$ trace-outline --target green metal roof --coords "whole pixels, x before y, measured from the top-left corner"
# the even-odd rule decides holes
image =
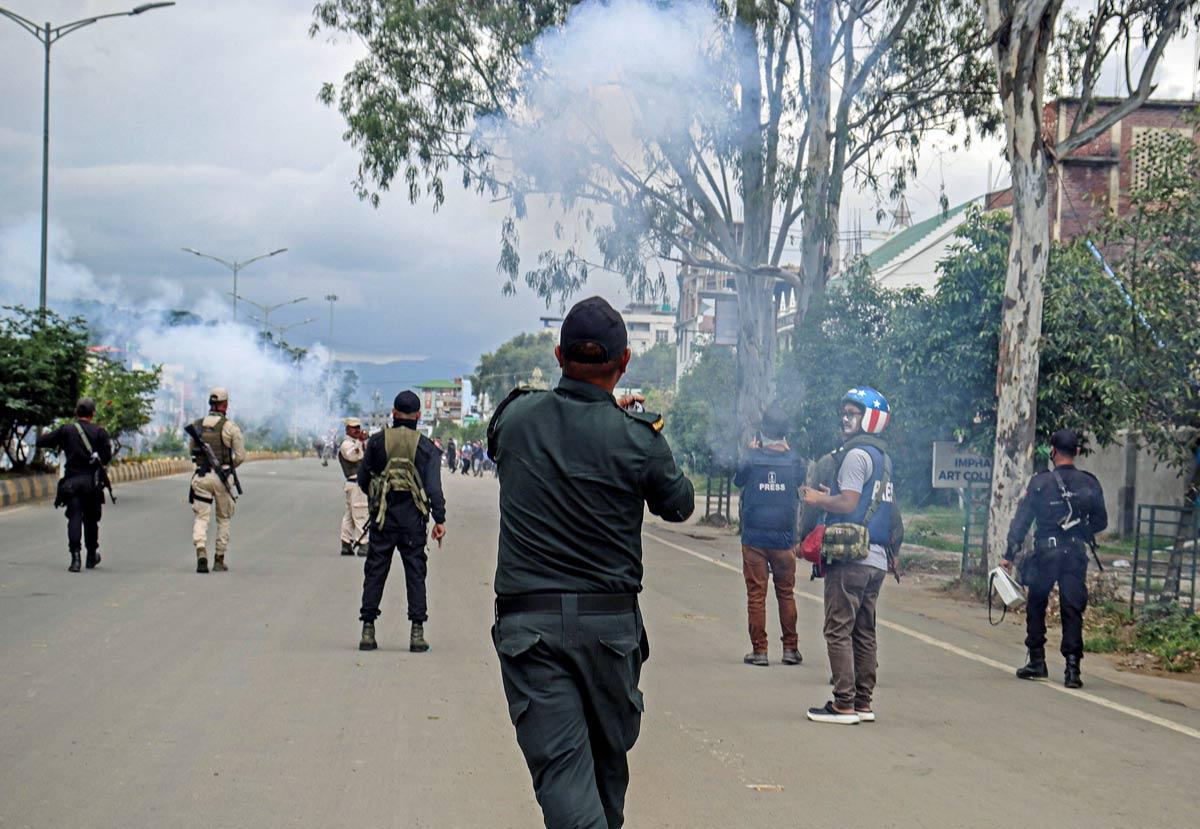
[[[880,269],[931,234],[941,226],[979,200],[977,197],[952,208],[945,213],[939,212],[929,218],[917,223],[894,235],[885,241],[877,248],[864,256],[868,269],[873,272]]]
[[[432,380],[426,382],[417,384],[415,387],[421,390],[445,390],[460,389],[462,384],[451,381],[443,380]]]

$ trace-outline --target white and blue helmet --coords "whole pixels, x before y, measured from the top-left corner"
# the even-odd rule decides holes
[[[890,410],[887,400],[875,389],[868,387],[859,387],[848,390],[842,399],[841,404],[849,402],[864,409],[864,414],[861,424],[862,431],[869,434],[880,434],[885,430],[890,419]]]

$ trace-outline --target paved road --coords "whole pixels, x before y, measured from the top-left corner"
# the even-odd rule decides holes
[[[309,460],[248,464],[227,574],[194,574],[182,476],[122,486],[102,525],[103,564],[96,572],[66,573],[64,519],[46,505],[0,512],[0,827],[535,827],[541,820],[507,717],[489,637],[497,512],[495,481],[449,477],[450,536],[431,561],[429,654],[407,653],[402,581],[392,576],[379,626],[379,652],[356,651],[361,561],[337,556],[340,487],[335,470]],[[744,596],[733,546],[650,526],[646,535],[647,580],[643,603],[653,654],[642,679],[648,711],[632,762],[629,827],[718,827],[788,825],[823,827],[1078,826],[1193,825],[1196,813],[1196,770],[1200,762],[1200,712],[1090,676],[1083,695],[1011,679],[1008,666],[1021,659],[1021,645],[914,611],[901,592],[882,596],[879,723],[850,727],[808,724],[801,711],[828,698],[827,675],[812,584],[801,586],[802,667],[745,668]]]

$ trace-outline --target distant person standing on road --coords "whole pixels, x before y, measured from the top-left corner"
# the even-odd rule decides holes
[[[885,397],[870,387],[850,389],[841,401],[841,434],[844,444],[832,454],[837,471],[834,486],[803,487],[803,502],[829,514],[822,551],[824,558],[824,634],[834,682],[834,699],[821,707],[807,710],[808,719],[818,722],[853,724],[876,721],[872,705],[877,669],[876,642],[876,603],[889,566],[888,546],[892,543],[892,506],[894,499],[891,462],[885,443],[877,436],[885,430],[891,414]],[[824,466],[824,459],[815,465]]]
[[[111,442],[106,430],[92,422],[96,409],[94,399],[83,397],[77,403],[75,409],[76,420],[41,436],[37,441],[37,448],[62,451],[64,471],[56,495],[55,506],[65,506],[68,523],[69,572],[80,572],[81,543],[86,543],[86,567],[91,570],[102,560],[98,550],[100,524],[104,494],[96,485],[96,467],[108,465],[112,456]]]
[[[461,474],[465,476],[469,473],[471,465],[474,448],[473,444],[469,441],[464,443],[461,453]]]
[[[1081,662],[1083,655],[1082,621],[1087,604],[1086,574],[1088,566],[1088,547],[1107,526],[1107,514],[1101,485],[1093,475],[1074,466],[1078,448],[1078,434],[1064,428],[1051,437],[1051,469],[1034,475],[1019,505],[1008,535],[1007,548],[1001,566],[1011,573],[1016,554],[1035,521],[1033,552],[1020,565],[1021,582],[1028,587],[1028,604],[1026,612],[1028,663],[1016,671],[1021,679],[1040,679],[1048,676],[1045,654],[1046,630],[1045,616],[1050,592],[1057,581],[1059,589],[1063,636],[1060,648],[1065,660],[1064,685],[1070,688],[1081,688]]]
[[[622,827],[629,775],[627,755],[638,737],[644,701],[637,685],[649,647],[637,601],[643,574],[641,532],[644,509],[676,523],[686,520],[694,510],[694,487],[677,469],[659,415],[629,411],[635,398],[615,400],[612,393],[630,360],[625,322],[605,300],[595,296],[577,303],[565,317],[555,352],[564,376],[552,392],[518,387],[499,405],[489,425],[488,451],[499,467],[500,525],[494,638],[508,709],[547,827]]]
[[[399,552],[405,575],[408,617],[411,623],[409,648],[412,653],[429,651],[423,627],[428,618],[426,584],[428,557],[426,551],[427,538],[431,537],[440,546],[445,533],[445,503],[440,478],[441,454],[427,437],[417,431],[421,408],[420,399],[412,391],[403,391],[394,398],[392,426],[379,431],[368,439],[357,477],[359,488],[369,496],[369,547],[365,563],[360,619],[363,623],[360,650],[376,650],[375,621],[380,614],[380,604],[395,550]],[[434,523],[431,534],[427,528],[431,517]]]
[[[773,580],[782,632],[782,665],[798,665],[803,661],[798,649],[796,600],[794,594],[796,568],[795,533],[800,487],[804,482],[805,464],[788,446],[786,413],[773,404],[762,417],[761,442],[753,442],[733,480],[734,485],[741,488],[740,503],[743,570],[747,592],[748,626],[752,649],[742,660],[749,665],[768,666],[768,638],[766,626],[766,602],[768,579]]]
[[[458,458],[458,454],[457,445],[455,440],[452,436],[448,442],[445,453],[447,469],[450,474],[454,474]]]
[[[358,468],[364,454],[364,444],[368,436],[361,426],[361,419],[349,416],[345,421],[345,437],[338,451],[339,465],[344,476],[343,491],[345,507],[340,530],[341,556],[353,556],[356,552],[365,557],[365,543],[363,535],[367,520],[368,502],[366,493],[361,490],[357,482]]]

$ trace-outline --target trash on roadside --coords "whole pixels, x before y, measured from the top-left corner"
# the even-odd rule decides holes
[[[784,791],[784,787],[782,785],[774,784],[747,784],[746,787],[757,792],[780,792]]]
[[[1131,562],[1127,559],[1116,559],[1111,563],[1111,567],[1115,569],[1128,569],[1132,567]]]

